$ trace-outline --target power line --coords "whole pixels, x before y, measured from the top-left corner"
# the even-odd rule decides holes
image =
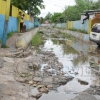
[[[56,2],[58,3],[52,1],[50,0],[49,0],[51,4],[51,1],[54,5],[56,3],[57,5],[61,5],[60,3]],[[62,4],[62,5],[66,5],[64,4]],[[48,2],[48,1],[47,0],[47,2]]]
[[[61,7],[61,8],[65,6],[63,6],[57,5],[46,1],[45,3],[47,3],[51,5],[58,6],[56,7]]]

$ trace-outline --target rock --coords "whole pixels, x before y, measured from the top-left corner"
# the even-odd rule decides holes
[[[93,88],[96,88],[96,85],[92,85],[89,87]]]
[[[33,84],[33,87],[36,87],[37,85],[38,84]]]
[[[39,99],[42,95],[42,93],[38,92],[37,88],[33,88],[35,89],[31,89],[30,93],[29,91],[29,96],[34,98]]]
[[[53,87],[53,85],[47,85],[48,90],[49,89],[52,89]]]
[[[5,57],[4,56],[4,61],[7,62],[14,63],[14,62],[13,58]]]
[[[44,87],[44,85],[38,85],[37,87],[38,89]]]
[[[14,77],[16,81],[23,83],[30,82],[28,81],[32,80],[32,76],[26,77],[16,76]]]
[[[38,92],[44,93],[48,93],[49,89],[48,91],[48,88],[47,88],[44,86],[38,89],[40,91]]]
[[[29,83],[29,85],[33,85],[34,81],[33,83],[33,80],[30,80]]]
[[[37,100],[34,98],[30,97],[26,100]]]
[[[83,80],[79,79],[78,78],[78,82],[83,85],[88,85],[89,83]]]
[[[43,83],[53,83],[53,77],[47,77],[43,79]]]
[[[87,93],[83,92],[84,93],[80,93],[77,97],[76,95],[75,99],[72,100],[97,100],[95,97]]]
[[[64,75],[63,79],[65,77],[65,80],[68,82],[74,78],[75,77],[70,76],[66,76],[66,78]]]
[[[35,77],[32,79],[36,82],[42,82],[42,78],[40,77]]]
[[[4,67],[3,66],[3,63],[4,61],[1,57],[0,60],[0,68]]]
[[[16,66],[18,66],[16,68],[18,73],[22,74],[25,73],[23,74],[27,73],[25,74],[29,73],[29,68],[28,68],[26,63],[23,61],[19,61],[21,62],[18,62]]]

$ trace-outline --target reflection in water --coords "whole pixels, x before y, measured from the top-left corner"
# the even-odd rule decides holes
[[[88,47],[83,44],[81,44],[81,46],[77,43],[75,44],[77,45],[76,47],[74,42],[74,44],[73,44],[75,48],[74,50],[71,46],[65,45],[57,41],[53,43],[51,40],[47,40],[45,43],[44,48],[42,49],[54,52],[56,56],[57,56],[59,60],[63,65],[64,66],[63,71],[67,73],[66,75],[70,75],[74,77],[76,77],[71,81],[67,83],[68,84],[62,86],[57,89],[58,91],[58,93],[53,94],[58,96],[59,93],[63,93],[66,94],[66,97],[67,95],[69,99],[68,93],[69,95],[73,94],[73,95],[80,92],[86,90],[92,83],[94,79],[95,81],[95,76],[96,75],[92,74],[91,70],[89,63],[89,57],[86,52],[87,48],[86,47]],[[85,81],[89,83],[90,84],[84,85],[80,84],[78,81],[78,79],[84,80]],[[51,95],[49,92],[48,98],[51,100],[62,100],[62,99],[64,100],[64,98],[60,99],[59,98],[53,99],[50,99],[50,97],[49,96]],[[40,99],[38,100],[47,100],[47,97],[46,99],[44,95],[44,99],[43,97]],[[81,49],[79,50],[80,51],[76,51],[78,48],[79,46]],[[82,49],[82,45],[84,47],[83,52]],[[78,52],[81,51],[81,52]]]

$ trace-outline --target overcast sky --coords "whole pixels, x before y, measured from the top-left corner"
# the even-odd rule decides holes
[[[45,9],[41,10],[41,15],[40,13],[39,17],[45,17],[49,11],[51,13],[58,12],[62,12],[63,11],[65,6],[71,5],[75,5],[75,0],[42,0],[44,1]],[[92,1],[96,1],[98,0],[94,0]]]
[[[44,1],[45,9],[41,10],[41,15],[38,16],[41,17],[41,16],[44,17],[46,16],[48,12],[54,13],[55,12],[62,12],[65,6],[71,5],[75,5],[75,0],[42,0]]]

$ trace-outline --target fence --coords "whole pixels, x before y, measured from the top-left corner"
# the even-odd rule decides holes
[[[88,33],[90,33],[91,27],[91,19],[87,20],[86,20],[84,24],[82,24],[82,20],[74,21],[69,21],[66,23],[60,23],[56,24],[56,27],[59,28],[68,29],[66,30],[70,29],[83,30]]]
[[[34,27],[34,23],[32,22],[30,22],[30,16],[18,8],[12,5],[11,9],[12,8],[11,10],[10,8],[11,12],[11,16],[9,16],[8,22],[8,26],[7,33],[12,32],[18,32],[20,30],[19,25],[18,17],[19,13],[20,10],[24,15],[25,13],[25,18],[24,16],[25,21],[24,22],[26,26],[26,29],[29,29]],[[6,8],[7,4],[7,2],[2,0],[0,0],[0,40],[2,38],[4,27],[4,25],[6,17],[7,10],[10,10]]]

